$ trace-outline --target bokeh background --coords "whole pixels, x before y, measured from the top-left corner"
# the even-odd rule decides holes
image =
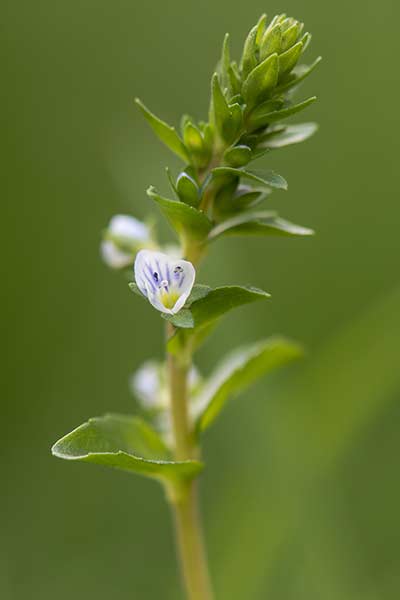
[[[287,12],[305,22],[314,35],[308,61],[322,53],[324,61],[303,87],[304,96],[316,93],[320,100],[297,120],[317,120],[322,128],[311,141],[265,156],[261,164],[274,168],[290,181],[288,193],[275,192],[270,203],[285,217],[318,230],[315,239],[273,239],[219,242],[198,277],[204,284],[250,283],[273,292],[273,302],[228,316],[198,358],[200,369],[206,374],[222,354],[236,345],[280,332],[304,342],[309,352],[306,361],[264,381],[230,405],[205,439],[206,472],[202,479],[202,496],[209,551],[218,600],[392,600],[400,595],[399,451],[400,387],[399,349],[400,317],[398,155],[399,132],[397,47],[399,8],[393,0],[322,3],[314,0],[275,2],[189,1],[78,0],[4,1],[2,9],[2,208],[2,357],[1,398],[0,597],[5,600],[95,599],[181,600],[168,511],[156,483],[88,465],[63,463],[51,457],[49,447],[56,439],[92,415],[136,410],[127,383],[129,374],[147,358],[161,354],[162,333],[157,315],[128,291],[125,280],[102,265],[98,250],[100,233],[114,212],[130,213],[142,219],[153,209],[144,192],[149,184],[168,189],[163,167],[179,165],[155,138],[131,102],[136,94],[168,121],[177,123],[183,111],[200,118],[207,112],[209,82],[225,31],[232,33],[234,51],[238,56],[245,34],[261,13]]]

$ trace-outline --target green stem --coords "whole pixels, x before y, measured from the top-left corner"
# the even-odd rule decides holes
[[[167,491],[167,496],[174,514],[174,520],[178,553],[181,571],[188,600],[213,600],[213,595],[209,573],[199,506],[197,481],[193,480],[185,483],[179,482],[171,485]],[[190,416],[188,412],[189,401],[188,376],[192,363],[191,353],[183,349],[181,357],[167,353],[170,393],[170,405],[176,460],[182,461],[199,457],[199,449],[194,438],[191,428]],[[206,245],[189,239],[184,239],[182,250],[186,259],[196,266],[202,259],[206,251]],[[212,208],[215,191],[212,187],[206,194],[202,202],[201,209],[206,212]],[[204,180],[213,167],[219,165],[220,157],[216,152],[207,170],[199,176],[200,182]],[[174,327],[171,325],[167,325],[167,338],[174,334]]]
[[[198,503],[197,483],[193,481],[183,483],[178,483],[170,490],[168,495],[174,515],[177,543],[181,569],[188,600],[212,600],[212,594]],[[188,375],[192,361],[180,359],[172,354],[168,354],[168,363],[172,424],[175,446],[175,458],[180,461],[198,457],[198,450],[192,434],[188,409]],[[172,333],[170,326],[168,333]]]
[[[197,482],[192,481],[188,486],[185,494],[173,504],[175,521],[176,535],[182,575],[184,581],[188,599],[193,600],[212,600],[213,597],[208,569],[204,542],[198,503],[198,495]]]

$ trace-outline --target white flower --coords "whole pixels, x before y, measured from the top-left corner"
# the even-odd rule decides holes
[[[168,389],[164,374],[164,370],[161,364],[152,360],[148,360],[130,377],[130,388],[142,406],[147,410],[166,408],[168,405]]]
[[[150,232],[148,227],[143,223],[133,217],[126,215],[115,215],[110,221],[101,244],[101,254],[103,259],[108,266],[118,269],[128,266],[132,263],[134,255],[137,249],[150,242]]]
[[[169,397],[168,374],[165,364],[152,360],[148,360],[130,377],[129,385],[132,392],[145,410],[151,410],[162,411],[167,409],[169,405]],[[200,375],[193,365],[189,373],[188,381],[190,392],[194,394],[199,386],[201,381]]]
[[[134,269],[136,283],[142,294],[146,296],[151,304],[158,310],[164,313],[171,314],[176,314],[184,305],[192,289],[195,278],[195,270],[193,266],[190,262],[183,260],[176,260],[165,254],[159,252],[148,250],[141,250],[136,257]]]

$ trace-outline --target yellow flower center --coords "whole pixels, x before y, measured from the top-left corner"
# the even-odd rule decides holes
[[[175,305],[177,301],[179,298],[179,294],[175,291],[168,291],[164,289],[165,290],[162,290],[160,295],[161,301],[165,308],[172,309]]]

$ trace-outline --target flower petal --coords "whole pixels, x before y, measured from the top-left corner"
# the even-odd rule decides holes
[[[101,242],[100,250],[102,258],[106,264],[110,267],[115,269],[119,269],[128,266],[132,263],[132,255],[124,252],[117,248],[115,244],[110,240],[105,240]]]
[[[147,225],[128,215],[123,215],[119,214],[112,217],[105,232],[101,247],[101,254],[104,261],[107,265],[115,269],[119,269],[130,265],[133,261],[135,252],[140,248],[151,243],[150,231]]]
[[[145,224],[131,216],[119,214],[112,217],[109,223],[108,232],[114,236],[125,238],[134,241],[143,241],[149,239],[149,229]]]
[[[134,269],[136,282],[140,290],[154,307],[161,312],[169,314],[176,314],[184,305],[192,289],[195,278],[195,270],[193,266],[190,262],[183,260],[177,260],[163,253],[149,250],[141,250],[136,257]]]

